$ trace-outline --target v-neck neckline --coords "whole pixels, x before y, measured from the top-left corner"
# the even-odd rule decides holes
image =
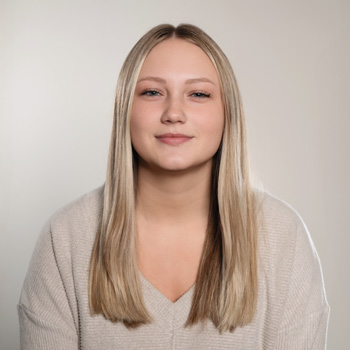
[[[147,308],[153,318],[155,323],[163,329],[169,332],[181,327],[185,324],[191,307],[193,292],[194,292],[195,284],[194,284],[179,298],[174,302],[169,299],[165,296],[140,272],[140,278],[142,286],[144,300]]]

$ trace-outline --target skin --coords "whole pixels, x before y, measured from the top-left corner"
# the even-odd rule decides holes
[[[224,126],[224,111],[219,78],[214,66],[202,49],[182,39],[172,38],[164,41],[154,47],[146,58],[138,78],[131,114],[130,126],[132,143],[139,156],[139,163],[136,205],[136,225],[138,237],[138,262],[140,271],[159,291],[171,301],[175,301],[189,289],[195,282],[206,232],[208,216],[212,159],[220,144]]]

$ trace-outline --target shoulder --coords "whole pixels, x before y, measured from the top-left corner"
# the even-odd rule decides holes
[[[256,213],[259,221],[263,221],[267,224],[273,224],[279,226],[291,226],[295,228],[301,225],[305,225],[302,219],[295,209],[286,202],[267,192],[255,191],[256,205]]]
[[[91,220],[95,219],[100,216],[102,210],[103,204],[103,192],[104,186],[102,186],[97,188],[92,191],[85,194],[73,201],[69,203],[54,213],[50,219],[51,226],[58,226],[66,224],[80,223],[87,220]]]
[[[56,258],[64,263],[71,260],[75,257],[84,256],[88,257],[92,248],[92,246],[98,231],[103,207],[103,192],[104,188],[103,186],[83,195],[77,199],[69,203],[54,213],[47,222],[38,241],[37,246],[41,246],[41,242],[46,242],[51,245]]]
[[[266,192],[255,192],[256,204],[256,213],[258,229],[258,239],[262,245],[267,244],[269,249],[275,247],[275,249],[286,249],[290,252],[300,239],[309,245],[313,245],[307,228],[303,220],[296,210],[284,201]]]
[[[258,242],[260,271],[267,287],[273,289],[274,301],[281,300],[279,312],[284,315],[279,326],[283,327],[303,318],[316,312],[322,313],[327,307],[321,266],[317,252],[306,225],[298,213],[289,205],[283,201],[267,193],[256,193],[256,210],[258,222]]]
[[[44,227],[37,243],[33,256],[32,261],[50,259],[54,258],[54,262],[50,269],[43,266],[39,269],[46,269],[48,272],[55,268],[59,269],[61,274],[61,278],[67,281],[72,279],[72,272],[76,269],[83,269],[88,265],[93,244],[99,228],[103,205],[103,193],[104,187],[102,186],[82,196],[66,205],[53,214]]]
[[[88,277],[88,269],[92,247],[99,225],[99,219],[101,215],[103,203],[103,186],[82,196],[76,200],[68,204],[53,214],[44,227],[37,241],[22,290],[19,309],[22,326],[28,327],[26,331],[28,335],[36,323],[43,325],[38,332],[38,336],[49,330],[67,327],[64,333],[72,339],[76,337],[75,329],[79,328],[79,321],[77,301],[79,291],[81,291],[80,298],[85,296]]]
[[[53,214],[49,220],[48,223],[52,235],[57,236],[78,235],[82,233],[85,237],[93,235],[94,237],[96,229],[99,225],[103,207],[103,194],[104,186],[101,186],[71,202],[66,205]]]
[[[260,265],[264,271],[268,273],[269,278],[284,279],[290,279],[295,269],[301,269],[305,272],[310,268],[319,269],[319,261],[316,250],[308,230],[303,220],[297,212],[287,203],[268,193],[262,192],[258,192],[256,197],[257,233],[259,258]],[[313,271],[309,271],[311,275]]]

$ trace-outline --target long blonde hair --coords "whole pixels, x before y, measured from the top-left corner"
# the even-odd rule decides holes
[[[115,101],[114,120],[109,155],[107,175],[104,192],[104,202],[100,228],[96,237],[91,257],[89,285],[89,301],[91,314],[102,314],[113,322],[123,321],[127,327],[135,327],[152,321],[143,299],[137,263],[135,222],[135,197],[137,173],[137,160],[132,147],[129,124],[130,114],[136,82],[144,60],[153,47],[162,41],[172,37],[180,38],[199,46],[209,57],[217,70],[221,82],[225,119],[225,125],[221,145],[213,159],[211,198],[207,234],[198,273],[191,307],[186,326],[210,319],[220,332],[232,331],[238,326],[243,326],[251,322],[255,313],[257,296],[256,222],[254,206],[254,199],[249,180],[249,169],[246,148],[246,136],[244,116],[239,91],[232,68],[226,56],[218,46],[209,36],[196,26],[183,24],[176,27],[165,24],[153,28],[138,41],[125,60],[119,76]]]

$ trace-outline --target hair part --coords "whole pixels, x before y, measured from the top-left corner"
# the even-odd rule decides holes
[[[128,327],[134,327],[153,322],[143,300],[137,260],[135,221],[135,202],[137,174],[137,160],[132,147],[130,132],[130,115],[136,83],[143,63],[149,53],[158,43],[173,37],[183,39],[200,47],[210,58],[219,75],[224,106],[225,124],[222,141],[213,161],[211,195],[207,233],[198,273],[190,312],[185,327],[210,319],[220,332],[232,331],[238,326],[243,326],[252,321],[256,309],[257,293],[256,222],[253,193],[250,187],[244,115],[238,86],[231,66],[227,58],[220,48],[209,36],[196,26],[183,24],[176,27],[165,24],[153,28],[140,39],[129,53],[122,67],[118,80],[115,103],[113,128],[110,145],[101,224],[95,240],[90,263],[89,286],[89,305],[92,314],[102,314],[113,322],[123,322]]]

